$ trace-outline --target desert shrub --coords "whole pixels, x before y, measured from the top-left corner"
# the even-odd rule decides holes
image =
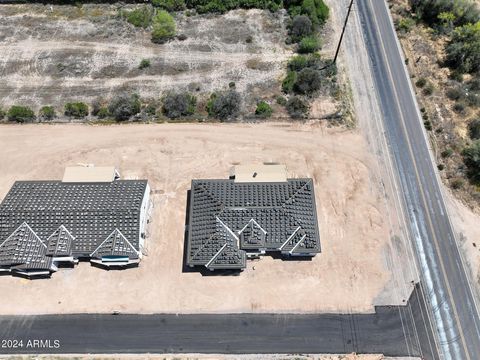
[[[445,165],[443,164],[439,164],[438,163],[437,168],[439,171],[443,171],[445,169]]]
[[[3,120],[6,114],[6,113],[0,106],[0,120]]]
[[[192,8],[196,10],[200,13],[221,13],[238,8],[254,8],[267,9],[271,11],[276,11],[282,7],[282,1],[280,0],[211,0],[185,0],[186,8]]]
[[[292,38],[292,40],[296,42],[307,36],[311,35],[313,31],[313,26],[312,22],[308,16],[304,15],[298,15],[293,18],[290,28],[290,35]]]
[[[221,120],[233,119],[239,114],[241,106],[241,97],[239,93],[234,90],[229,90],[228,92],[221,94],[213,94],[207,104],[207,110],[210,116],[217,118]]]
[[[319,71],[309,68],[305,68],[298,73],[296,80],[293,87],[294,91],[299,94],[310,94],[320,89],[322,84],[322,77]]]
[[[127,95],[129,94],[122,94],[113,98],[110,102],[108,106],[108,110],[115,120],[120,121],[128,120],[130,117],[135,115],[139,113],[141,109],[141,104],[139,96],[136,94]]]
[[[427,80],[424,78],[422,77],[418,79],[415,84],[417,87],[422,88],[427,84]]]
[[[456,88],[451,88],[447,89],[446,94],[449,99],[454,100],[458,100],[463,98],[464,94],[461,88],[455,87]]]
[[[480,21],[478,21],[474,24],[468,24],[455,29],[451,40],[446,47],[446,63],[447,65],[464,73],[474,73],[480,71]]]
[[[172,16],[168,12],[164,10],[160,10],[157,14],[153,19],[152,40],[155,43],[164,43],[171,39],[175,36],[176,31],[176,27],[175,22]]]
[[[88,105],[82,102],[71,102],[66,104],[65,105],[64,110],[64,114],[67,116],[77,118],[82,118],[88,116],[89,112]]]
[[[96,115],[99,119],[104,119],[109,117],[110,116],[111,116],[110,112],[107,107],[101,107],[98,111]]]
[[[317,51],[321,48],[321,44],[318,38],[314,36],[307,36],[302,39],[299,44],[298,48],[298,52],[302,54],[313,53]]]
[[[451,148],[449,148],[445,149],[445,150],[441,152],[441,157],[444,158],[448,158],[452,156],[454,152],[453,151]]]
[[[305,118],[308,114],[309,110],[309,106],[307,102],[297,96],[292,96],[288,101],[286,105],[286,107],[287,111],[292,118]]]
[[[144,6],[143,6],[133,10],[126,13],[126,18],[128,22],[137,27],[147,28],[151,25],[152,21],[153,13],[151,6],[146,5]]]
[[[251,44],[253,41],[253,37],[250,35],[248,35],[246,39],[245,38],[245,42],[248,44]]]
[[[276,98],[276,103],[280,105],[285,106],[287,104],[287,100],[284,96],[278,95]]]
[[[432,83],[428,82],[426,86],[423,88],[422,93],[427,96],[432,95],[435,89]]]
[[[186,7],[185,0],[152,0],[152,5],[156,7],[158,7],[167,11],[181,11],[186,9]]]
[[[460,114],[464,114],[466,110],[466,106],[461,102],[456,102],[453,107],[453,109],[456,113]]]
[[[149,59],[142,59],[139,65],[139,69],[143,69],[147,68],[151,66],[151,63]]]
[[[52,107],[54,106],[43,106],[39,111],[39,118],[42,120],[51,120],[55,118],[56,117],[56,113],[54,108]]]
[[[470,122],[468,127],[469,133],[469,135],[472,140],[476,140],[480,139],[480,119],[475,119]]]
[[[294,89],[294,85],[297,79],[297,73],[294,71],[288,71],[286,76],[282,83],[282,88],[283,92],[287,93],[291,93],[293,90]]]
[[[285,0],[284,4],[291,14],[303,14],[308,16],[312,22],[314,26],[320,26],[325,23],[329,16],[329,9],[323,0]]]
[[[475,140],[472,144],[464,149],[462,153],[464,162],[468,169],[467,173],[469,177],[474,183],[479,184],[480,182],[480,140]]]
[[[264,101],[260,101],[257,105],[257,107],[255,111],[255,115],[262,118],[267,118],[271,116],[273,112],[272,108],[271,107],[268,103]]]
[[[157,106],[154,104],[149,104],[145,107],[144,111],[146,115],[152,116],[156,115],[157,111]]]
[[[452,180],[450,184],[451,184],[452,189],[458,190],[462,188],[463,188],[464,184],[464,180],[460,178],[456,178]]]
[[[415,20],[409,17],[404,17],[400,19],[397,24],[397,29],[404,32],[408,32],[412,29],[415,24]]]
[[[288,69],[294,71],[300,71],[305,68],[313,68],[317,69],[322,68],[328,63],[322,61],[321,56],[317,53],[313,53],[315,54],[297,55],[291,58],[288,64]]]
[[[194,114],[197,101],[195,96],[188,93],[168,93],[163,99],[163,103],[162,112],[169,118],[173,119],[178,118],[184,116],[189,116]]]
[[[480,105],[480,93],[476,92],[469,92],[467,96],[466,97],[466,101],[469,106],[474,107],[479,107]]]
[[[431,121],[427,120],[425,120],[424,123],[425,129],[428,131],[432,131],[433,128],[432,125]]]
[[[21,123],[28,122],[35,120],[35,114],[31,108],[25,106],[21,106],[13,105],[15,106],[11,106],[7,113],[7,117],[9,121],[13,121]]]
[[[410,2],[412,9],[417,15],[421,19],[431,26],[435,26],[442,25],[446,22],[450,22],[456,26],[463,25],[477,21],[479,16],[479,12],[472,1],[468,0],[410,0]]]
[[[186,34],[179,34],[177,37],[178,40],[180,41],[184,41],[188,38]]]

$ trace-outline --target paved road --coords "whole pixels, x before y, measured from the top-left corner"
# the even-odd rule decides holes
[[[357,5],[373,70],[376,88],[383,114],[384,124],[396,167],[398,177],[415,247],[424,290],[430,306],[431,323],[436,328],[437,342],[445,359],[459,360],[463,359],[476,360],[480,358],[480,324],[479,315],[475,305],[473,292],[455,239],[454,231],[450,223],[435,168],[430,155],[428,144],[413,93],[398,46],[387,8],[384,0],[358,0]]]
[[[250,353],[383,353],[389,356],[418,356],[420,352],[419,343],[428,341],[431,334],[416,330],[417,325],[412,321],[404,322],[407,317],[421,325],[423,309],[419,309],[423,302],[419,300],[420,292],[415,290],[407,306],[393,307],[378,307],[375,314],[343,315],[339,314],[317,315],[270,315],[252,314],[230,315],[56,315],[30,316],[0,316],[0,354],[47,353]],[[22,346],[15,349],[4,347],[2,340],[22,340]],[[43,343],[35,345],[34,340],[41,340]],[[406,314],[418,314],[412,318]]]

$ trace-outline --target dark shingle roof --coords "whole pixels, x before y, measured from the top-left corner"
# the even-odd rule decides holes
[[[312,179],[290,179],[286,182],[270,183],[238,183],[233,180],[193,180],[190,198],[190,219],[188,239],[187,264],[192,265],[204,265],[210,268],[244,268],[246,259],[245,250],[279,251],[295,255],[310,255],[320,252],[320,243],[315,204],[313,184]]]
[[[93,255],[101,258],[102,254],[125,254],[134,259],[138,258],[140,227],[140,217],[141,207],[147,186],[147,180],[119,180],[108,183],[65,183],[58,181],[20,181],[16,182],[0,205],[0,244],[8,238],[9,240],[0,251],[0,259],[5,267],[9,262],[12,266],[12,249],[24,246],[28,251],[32,247],[36,248],[35,257],[17,255],[16,260],[21,266],[30,266],[46,256],[46,262],[54,256],[90,257],[102,242],[104,246]],[[116,236],[120,234],[120,241]],[[20,231],[21,236],[16,233]],[[122,245],[126,241],[127,245]]]

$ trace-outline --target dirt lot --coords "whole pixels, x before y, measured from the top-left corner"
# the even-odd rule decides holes
[[[183,312],[359,312],[373,311],[372,304],[401,304],[385,264],[384,254],[391,236],[379,184],[372,173],[372,161],[363,138],[358,132],[327,128],[317,124],[269,124],[259,125],[196,125],[180,124],[112,126],[56,125],[0,126],[1,157],[0,198],[4,196],[16,179],[61,179],[65,166],[80,163],[117,166],[124,178],[148,178],[153,191],[154,209],[147,242],[148,253],[139,268],[122,271],[103,271],[83,262],[73,270],[63,270],[54,274],[52,279],[32,281],[6,276],[0,278],[0,293],[4,295],[0,312],[4,314],[87,312]],[[187,191],[192,178],[227,178],[231,164],[268,162],[286,163],[290,176],[314,177],[323,253],[308,261],[286,261],[265,257],[257,261],[249,261],[247,268],[240,276],[203,276],[197,272],[182,273],[183,235]]]
[[[237,90],[243,93],[246,104],[280,90],[279,83],[285,72],[285,62],[293,53],[286,44],[285,12],[272,13],[258,10],[237,10],[221,16],[206,15],[189,17],[181,13],[176,14],[177,33],[187,36],[185,41],[175,40],[163,45],[152,44],[150,32],[133,26],[118,16],[121,4],[107,5],[86,4],[82,6],[45,6],[38,4],[24,5],[0,5],[0,105],[6,107],[14,103],[38,107],[49,104],[62,108],[66,101],[80,100],[90,103],[99,96],[106,98],[117,92],[136,92],[145,99],[152,98],[158,99],[164,91],[173,90],[177,91],[188,90],[200,95],[227,88],[230,82],[235,82]],[[142,70],[138,69],[141,59],[150,59],[151,66]]]

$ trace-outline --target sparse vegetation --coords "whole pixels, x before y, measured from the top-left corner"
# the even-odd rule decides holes
[[[151,25],[153,16],[153,12],[151,6],[145,5],[131,11],[125,13],[124,17],[125,16],[128,22],[137,27],[147,28]]]
[[[304,54],[313,53],[317,51],[321,48],[320,40],[315,36],[307,36],[309,37],[305,37],[300,41],[299,45],[298,50],[299,53]]]
[[[271,107],[268,103],[264,101],[260,101],[257,105],[257,107],[255,111],[255,115],[261,118],[268,118],[272,115],[273,111]]]
[[[169,93],[164,97],[162,110],[164,115],[169,118],[174,119],[186,116],[194,115],[197,101],[196,97],[188,93]]]
[[[152,40],[155,43],[164,43],[171,39],[175,36],[176,32],[176,25],[174,19],[168,12],[164,10],[160,10],[153,19]]]
[[[142,70],[151,66],[151,63],[149,59],[142,59],[139,65],[139,69],[141,69]]]
[[[67,116],[77,118],[83,118],[89,115],[89,110],[87,104],[86,104],[82,102],[71,102],[66,104],[65,105],[64,110],[64,114]]]
[[[11,106],[7,113],[7,117],[9,121],[21,123],[30,122],[34,120],[35,120],[35,114],[31,108],[24,106],[20,106],[14,105],[12,106]]]
[[[56,113],[54,108],[52,107],[54,106],[43,106],[39,111],[39,118],[42,120],[48,120],[46,121],[52,120],[56,117]]]
[[[239,93],[234,90],[229,90],[228,92],[221,94],[213,94],[207,104],[207,108],[208,114],[212,117],[218,118],[222,121],[235,118],[239,114],[241,106],[241,97]]]
[[[129,94],[123,94],[115,97],[111,100],[108,106],[108,110],[115,120],[119,121],[123,121],[127,120],[131,117],[139,113],[141,109],[141,104],[139,96],[136,94],[127,95]]]
[[[158,7],[167,11],[179,11],[184,10],[186,9],[186,5],[185,0],[152,0],[152,4],[153,6]]]
[[[287,101],[286,108],[289,114],[292,118],[305,118],[308,114],[309,110],[309,106],[308,103],[298,96],[293,96]]]
[[[476,140],[480,139],[480,119],[476,119],[472,121],[471,121],[469,125],[469,135],[472,140]]]

